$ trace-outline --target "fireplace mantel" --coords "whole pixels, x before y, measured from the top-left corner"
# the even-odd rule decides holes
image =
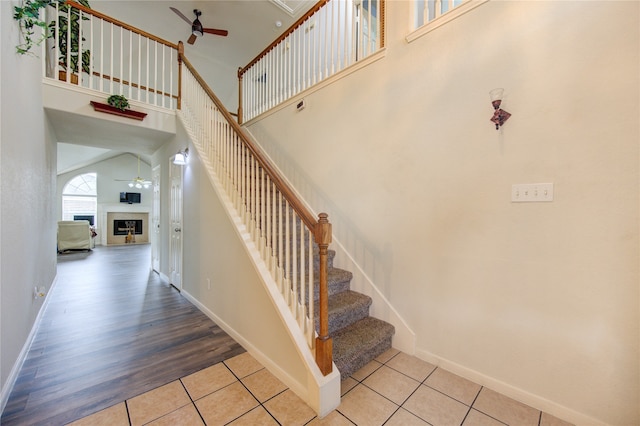
[[[145,244],[150,242],[149,235],[149,222],[150,212],[148,206],[144,205],[129,205],[131,204],[121,205],[115,204],[113,205],[103,206],[102,229],[102,238],[101,240],[103,245],[122,245],[127,244],[125,241],[125,235],[114,235],[114,220],[142,220],[142,234],[135,234],[135,244]]]

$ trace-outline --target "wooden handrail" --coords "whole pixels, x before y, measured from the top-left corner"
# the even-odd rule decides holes
[[[256,159],[276,187],[312,234],[319,250],[319,328],[315,343],[315,360],[322,374],[326,376],[332,372],[333,360],[333,344],[332,339],[329,335],[328,314],[328,247],[332,239],[332,228],[326,213],[320,213],[317,220],[306,206],[300,201],[293,190],[286,182],[259,147],[252,142],[237,122],[233,120],[231,115],[185,56],[182,42],[179,42],[178,59],[179,63],[184,64],[189,71],[214,104],[238,137]]]
[[[181,49],[178,49],[180,58],[194,76],[203,89],[214,103],[222,114],[258,161],[260,165],[271,178],[273,182],[280,191],[289,202],[293,208],[308,228],[315,231],[318,223],[315,217],[298,198],[294,192],[267,159],[260,149],[248,137],[237,122],[233,119],[231,115],[188,60],[181,51]]]
[[[102,74],[94,70],[91,75],[101,78],[135,88],[151,93],[155,93],[159,95],[164,96],[170,97],[174,99],[178,99],[178,96],[151,88],[143,85],[140,85],[136,83],[132,83],[126,80],[123,80],[117,77],[113,77],[107,74]]]
[[[238,73],[238,78],[241,78],[242,75],[270,51],[292,33],[301,25],[319,10],[324,5],[330,1],[328,0],[321,0],[317,3],[308,11],[286,30],[274,41],[243,68],[239,68]]]
[[[113,24],[116,25],[157,42],[177,50],[178,49],[178,45],[163,39],[151,34],[125,23],[115,19],[109,16],[94,10],[86,7],[78,3],[71,0],[66,0],[65,4],[97,17]]]

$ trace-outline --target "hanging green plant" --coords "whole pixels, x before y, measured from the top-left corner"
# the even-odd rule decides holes
[[[24,0],[21,6],[14,6],[14,18],[19,24],[20,31],[24,42],[16,46],[17,53],[22,54],[32,53],[31,50],[34,46],[38,46],[46,39],[52,36],[48,23],[40,19],[40,10],[51,4],[53,0]],[[35,30],[40,28],[42,32],[41,35],[36,35]]]
[[[129,107],[129,103],[126,97],[125,97],[121,95],[112,95],[107,99],[107,103],[111,106],[116,108],[122,111],[124,111]]]
[[[18,22],[24,42],[16,46],[17,53],[22,54],[32,53],[33,47],[40,45],[45,39],[57,37],[60,65],[65,69],[77,73],[81,62],[82,72],[90,73],[90,50],[81,51],[81,42],[85,40],[80,33],[80,14],[79,10],[67,5],[64,0],[23,0],[21,6],[14,6],[14,19]],[[59,12],[57,25],[58,33],[56,37],[56,20],[47,22],[41,18],[41,14],[47,6],[55,6],[57,2]],[[88,0],[78,0],[78,3],[90,9]],[[36,34],[37,28],[41,28],[41,35]],[[86,16],[82,20],[89,20]]]

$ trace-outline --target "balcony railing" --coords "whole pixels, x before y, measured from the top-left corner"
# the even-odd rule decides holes
[[[53,35],[45,44],[45,77],[56,79],[108,94],[118,94],[134,100],[164,108],[175,109],[178,103],[178,76],[177,45],[152,35],[74,2],[69,1],[65,3],[53,2],[46,9],[46,22],[50,22],[50,29]]]
[[[376,52],[384,46],[384,8],[385,0],[321,0],[311,9],[249,63],[238,70],[239,86],[239,102],[238,121],[243,123],[284,102],[310,87],[328,78]]]

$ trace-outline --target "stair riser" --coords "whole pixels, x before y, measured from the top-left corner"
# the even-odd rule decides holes
[[[354,373],[362,368],[374,359],[388,350],[392,347],[392,337],[389,337],[379,342],[373,349],[368,351],[349,363],[344,363],[339,359],[334,359],[336,366],[340,372],[342,381],[349,377]]]
[[[365,306],[359,306],[347,312],[342,312],[335,314],[329,313],[329,335],[330,335],[341,329],[369,316],[369,305]],[[316,315],[315,327],[318,332],[319,329],[319,321]]]

